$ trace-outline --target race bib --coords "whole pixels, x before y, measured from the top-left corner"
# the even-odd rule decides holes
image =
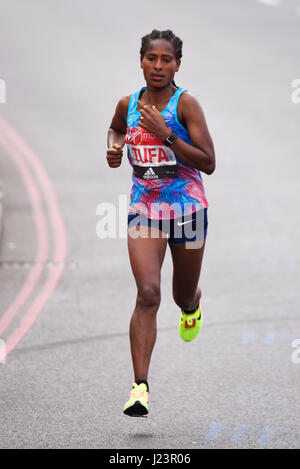
[[[140,127],[128,127],[125,139],[128,149],[128,155],[133,165],[142,166],[151,166],[156,167],[169,165],[171,166],[177,164],[175,155],[171,149],[163,144],[162,140],[153,134]]]

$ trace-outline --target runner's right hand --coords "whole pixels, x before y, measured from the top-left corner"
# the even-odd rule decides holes
[[[122,161],[123,153],[122,146],[119,145],[115,143],[113,146],[107,149],[107,156],[106,156],[108,164],[110,167],[115,168],[120,166]]]

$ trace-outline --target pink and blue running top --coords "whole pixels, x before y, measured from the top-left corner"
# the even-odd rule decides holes
[[[200,171],[186,164],[168,147],[155,135],[138,126],[141,113],[137,111],[138,99],[146,87],[142,88],[131,95],[128,108],[127,121],[127,131],[125,139],[129,162],[133,168],[134,165],[148,167],[156,167],[170,165],[177,165],[177,177],[167,177],[159,179],[141,179],[132,174],[132,186],[129,207],[129,213],[138,213],[152,219],[173,219],[208,207],[201,175]],[[193,145],[187,130],[178,120],[177,109],[179,97],[187,90],[182,88],[178,88],[163,111],[161,112],[168,128],[177,133],[180,138],[189,144]]]

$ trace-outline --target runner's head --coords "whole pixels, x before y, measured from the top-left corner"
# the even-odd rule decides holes
[[[160,31],[154,30],[149,34],[142,37],[140,53],[141,67],[143,70],[146,82],[150,82],[152,86],[159,87],[166,86],[169,82],[176,86],[174,80],[174,76],[180,66],[182,54],[182,40],[174,35],[174,33],[170,30]],[[159,78],[154,78],[156,73]]]

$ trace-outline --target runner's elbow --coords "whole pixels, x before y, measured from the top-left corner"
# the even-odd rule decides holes
[[[206,174],[211,175],[215,170],[215,163],[212,163],[208,168],[206,172],[205,170]]]
[[[211,175],[215,170],[215,158],[214,153],[210,155],[208,153],[207,156],[207,161],[205,167],[206,168],[202,171],[209,175]]]

